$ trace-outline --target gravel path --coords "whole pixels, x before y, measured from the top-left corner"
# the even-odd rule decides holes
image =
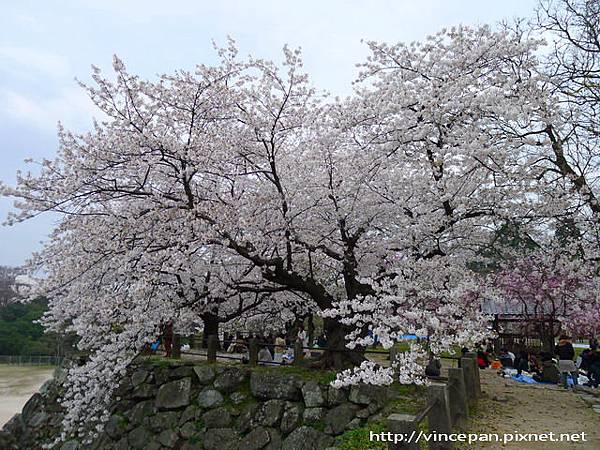
[[[561,433],[578,433],[585,432],[587,442],[547,442],[481,443],[467,447],[471,449],[568,450],[573,449],[600,450],[600,412],[595,412],[592,405],[600,403],[600,398],[582,394],[553,385],[529,385],[501,378],[494,370],[480,370],[483,395],[474,412],[474,416],[468,425],[466,431],[480,433],[544,433],[553,432],[557,435]]]

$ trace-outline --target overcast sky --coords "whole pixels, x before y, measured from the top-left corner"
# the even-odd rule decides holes
[[[392,42],[420,40],[444,27],[460,24],[476,25],[532,15],[536,0],[295,0],[154,1],[150,0],[59,0],[55,1],[5,1],[0,4],[0,180],[13,185],[17,170],[36,170],[23,162],[25,158],[52,158],[56,148],[56,124],[60,120],[68,129],[85,132],[96,111],[73,79],[88,81],[91,63],[109,71],[113,53],[122,57],[130,71],[149,78],[181,68],[190,69],[197,63],[209,63],[215,60],[211,40],[224,44],[228,35],[238,42],[241,54],[279,60],[283,44],[302,48],[306,68],[316,86],[341,95],[351,93],[350,84],[357,74],[355,64],[363,60],[368,51],[361,39]],[[22,265],[32,252],[40,248],[56,217],[43,216],[29,222],[9,227],[0,226],[0,265]],[[0,199],[0,217],[3,221],[12,204],[12,199]]]

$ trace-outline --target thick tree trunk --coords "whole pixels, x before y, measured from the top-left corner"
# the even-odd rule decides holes
[[[554,349],[555,345],[554,341],[557,334],[558,330],[556,326],[556,322],[554,316],[549,319],[547,327],[544,321],[543,326],[544,326],[543,330],[543,334],[541,339],[542,345],[543,350],[554,354]]]
[[[365,360],[364,353],[364,348],[357,347],[351,350],[346,347],[346,341],[345,336],[350,332],[350,328],[340,323],[334,319],[328,318],[324,318],[324,328],[327,338],[327,348],[319,359],[312,365],[317,368],[341,370],[358,366]]]
[[[210,314],[206,314],[202,316],[204,327],[202,342],[202,347],[205,348],[208,346],[207,341],[208,336],[212,335],[219,336],[219,325],[220,323],[217,316]],[[217,349],[220,349],[220,343],[221,342],[217,341]]]

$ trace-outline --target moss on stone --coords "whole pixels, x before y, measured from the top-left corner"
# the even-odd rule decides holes
[[[259,366],[251,369],[255,371],[274,372],[289,375],[294,375],[305,381],[312,380],[316,381],[322,384],[328,384],[336,378],[336,372],[332,371],[312,369],[300,366],[281,366],[275,367],[263,366]]]

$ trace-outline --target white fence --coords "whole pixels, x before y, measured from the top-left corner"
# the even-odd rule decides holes
[[[57,366],[61,364],[63,358],[58,356],[38,355],[0,355],[0,364],[23,365],[53,365]]]

